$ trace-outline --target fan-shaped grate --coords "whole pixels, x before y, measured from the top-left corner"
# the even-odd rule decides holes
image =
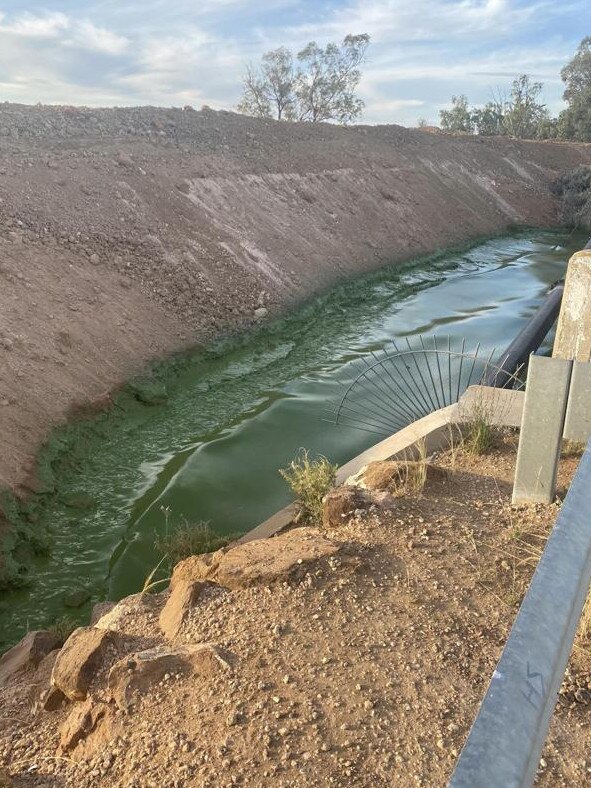
[[[491,361],[495,351],[482,354],[479,343],[471,350],[466,350],[466,339],[454,344],[449,336],[443,340],[433,337],[426,341],[420,335],[414,345],[407,339],[400,346],[395,342],[378,352],[371,352],[346,367],[347,380],[343,383],[344,393],[335,404],[330,420],[337,424],[364,430],[381,435],[390,435],[429,413],[457,402],[468,386],[481,382],[488,371],[498,369]],[[522,385],[516,375],[514,379],[516,388]]]

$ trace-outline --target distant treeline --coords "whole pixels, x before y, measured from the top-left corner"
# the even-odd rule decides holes
[[[463,95],[452,97],[452,108],[440,111],[440,127],[446,131],[490,136],[503,135],[526,139],[558,139],[591,142],[591,36],[587,36],[581,42],[574,56],[561,71],[561,77],[565,85],[563,97],[568,106],[556,117],[552,117],[545,104],[541,103],[542,83],[533,81],[529,75],[523,74],[515,78],[508,93],[499,88],[494,91],[491,100],[482,107],[470,107],[467,97]],[[426,121],[419,119],[419,126],[427,125]]]

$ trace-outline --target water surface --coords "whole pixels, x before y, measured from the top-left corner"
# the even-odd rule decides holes
[[[376,441],[376,437],[363,431],[335,426],[322,420],[325,403],[338,397],[353,360],[385,346],[393,338],[430,334],[467,338],[489,350],[506,346],[541,300],[550,283],[564,276],[566,262],[571,253],[584,245],[585,238],[558,231],[530,230],[478,244],[467,251],[438,255],[401,268],[397,266],[340,287],[242,341],[221,343],[212,349],[160,366],[156,375],[167,383],[169,397],[163,404],[146,406],[125,391],[112,412],[85,426],[54,463],[57,493],[47,496],[39,517],[52,530],[52,556],[37,561],[32,586],[9,595],[0,614],[4,644],[66,612],[86,622],[91,602],[74,612],[63,609],[65,593],[87,587],[95,601],[136,592],[158,560],[154,550],[155,533],[163,531],[167,514],[170,528],[183,519],[207,521],[221,533],[245,532],[287,503],[290,495],[276,469],[286,465],[301,446],[341,464]],[[63,504],[68,494],[91,496],[94,505],[82,511]]]

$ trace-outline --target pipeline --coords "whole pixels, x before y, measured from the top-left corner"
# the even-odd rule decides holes
[[[556,320],[559,313],[564,289],[564,282],[560,281],[554,284],[542,304],[494,364],[494,368],[488,370],[484,376],[483,381],[484,385],[502,388],[511,388],[514,383],[516,373],[527,365],[530,354],[538,349]]]
[[[559,314],[564,288],[564,280],[560,280],[552,285],[545,300],[537,311],[510,344],[495,363],[494,368],[489,370],[483,377],[483,385],[501,388],[512,388],[516,373],[527,365],[530,354],[537,351]],[[587,250],[591,249],[591,238],[583,249]]]

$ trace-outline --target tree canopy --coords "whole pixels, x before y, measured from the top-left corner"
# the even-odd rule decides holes
[[[561,77],[565,84],[565,90],[562,96],[569,106],[560,114],[557,125],[557,133],[560,137],[582,141],[591,141],[591,36],[587,36],[581,42],[575,55],[561,71]]]
[[[316,122],[325,121],[348,123],[360,117],[364,103],[355,93],[361,77],[360,65],[364,62],[370,39],[369,34],[347,35],[341,44],[329,43],[324,48],[312,41],[295,56],[284,46],[266,53],[258,67],[249,66],[245,75],[243,98],[238,108],[240,112],[258,117],[273,117],[279,120]]]

